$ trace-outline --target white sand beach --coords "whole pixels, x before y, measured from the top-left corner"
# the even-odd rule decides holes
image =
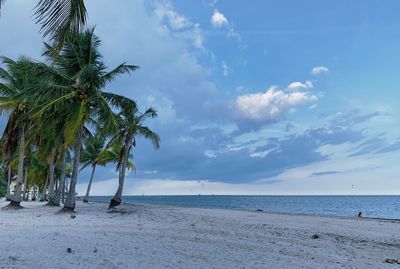
[[[55,214],[60,208],[48,207],[38,202],[23,203],[24,210],[0,210],[0,268],[174,268],[396,268],[400,265],[384,263],[385,259],[400,259],[400,223],[385,221],[277,214],[231,210],[190,208],[150,205],[123,205],[124,213],[107,213],[107,205],[100,203],[85,204],[78,202],[74,219],[69,214]],[[6,202],[2,199],[0,206],[6,206]],[[320,237],[314,239],[315,233]]]

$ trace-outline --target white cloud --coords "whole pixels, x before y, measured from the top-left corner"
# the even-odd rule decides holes
[[[199,24],[193,22],[183,15],[176,12],[174,8],[170,2],[165,1],[163,2],[158,2],[155,6],[154,13],[155,15],[163,26],[162,30],[166,31],[170,31],[174,32],[177,36],[181,37],[191,42],[195,48],[200,49],[204,49],[204,35],[202,30]]]
[[[295,82],[291,83],[289,86],[288,84],[288,89],[298,91],[296,90],[306,89],[308,88],[307,85],[301,82]]]
[[[311,74],[315,75],[323,73],[325,73],[329,72],[329,69],[327,67],[321,66],[316,66],[318,67],[314,67],[311,72]]]
[[[294,82],[288,85],[288,89],[296,91],[304,89],[309,89],[314,87],[313,83],[311,81],[307,81],[303,83],[301,82]]]
[[[227,18],[226,18],[224,14],[223,14],[217,10],[215,10],[211,18],[211,22],[212,26],[216,28],[220,28],[229,26],[229,22]]]
[[[310,89],[314,87],[314,86],[312,82],[307,80],[305,83],[306,86]]]
[[[227,65],[225,61],[222,61],[222,64],[223,76],[227,77],[228,76],[229,76],[231,70],[228,65]]]
[[[205,149],[204,154],[207,158],[216,158],[217,156],[214,151],[210,150],[206,150]]]
[[[263,158],[267,156],[272,150],[272,149],[268,150],[255,152],[250,153],[249,157],[250,156],[252,158]]]
[[[292,92],[288,93],[273,86],[264,93],[255,93],[246,95],[238,96],[236,100],[236,106],[240,116],[246,118],[258,121],[275,121],[284,118],[286,115],[300,106],[307,103],[318,100],[318,97],[307,92]]]
[[[163,2],[165,3],[158,3],[155,8],[154,13],[161,19],[166,19],[171,27],[172,28],[176,30],[180,30],[191,26],[192,25],[190,21],[184,16],[176,12],[170,3]]]
[[[227,29],[227,36],[230,38],[235,38],[237,42],[240,49],[244,49],[248,47],[247,46],[243,40],[240,34],[236,32],[234,28],[234,24],[228,20],[228,18],[222,13],[217,10],[213,10],[215,11],[211,17],[211,23],[214,28],[223,28]]]

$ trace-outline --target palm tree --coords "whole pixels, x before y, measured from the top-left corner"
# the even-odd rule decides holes
[[[38,4],[36,5],[34,14],[36,18],[36,23],[41,24],[41,31],[45,37],[48,36],[55,48],[60,49],[63,43],[71,33],[78,32],[85,26],[87,19],[87,11],[83,0],[39,0]],[[5,2],[5,0],[0,0],[0,12]]]
[[[88,203],[89,196],[94,175],[95,171],[97,165],[105,165],[106,161],[103,156],[105,155],[105,151],[108,151],[105,147],[105,138],[101,136],[96,135],[91,138],[87,140],[84,144],[83,150],[81,154],[81,162],[83,165],[81,169],[82,170],[87,167],[91,165],[92,170],[87,189],[83,202]]]
[[[29,99],[21,97],[21,94],[29,89],[37,82],[37,78],[28,72],[31,65],[31,61],[25,57],[20,57],[17,62],[5,57],[1,57],[2,64],[6,65],[7,69],[0,68],[0,77],[4,82],[0,82],[0,113],[10,113],[8,121],[6,125],[2,139],[3,147],[3,156],[10,156],[18,150],[18,164],[16,185],[14,195],[10,196],[10,205],[19,209],[21,201],[22,187],[24,180],[24,163],[26,147],[26,138],[28,130],[32,125],[31,117],[28,100]]]
[[[152,108],[147,109],[144,113],[138,113],[136,107],[130,106],[123,106],[120,115],[120,129],[118,135],[112,140],[119,141],[123,144],[120,155],[120,159],[117,166],[119,173],[119,185],[116,193],[110,202],[109,207],[111,209],[120,204],[122,195],[129,156],[131,155],[131,149],[136,146],[136,137],[141,136],[150,140],[157,150],[160,146],[160,139],[157,134],[149,129],[149,127],[143,125],[145,120],[148,118],[153,118],[157,117],[157,112]]]
[[[44,55],[50,65],[42,65],[36,68],[41,72],[46,69],[39,84],[26,95],[36,101],[35,106],[39,108],[35,114],[48,117],[60,117],[59,111],[64,111],[65,129],[65,143],[72,146],[74,154],[72,175],[68,195],[64,206],[64,210],[75,210],[75,190],[79,167],[81,146],[83,135],[89,132],[89,126],[97,127],[100,122],[102,128],[100,135],[113,132],[118,128],[118,121],[112,109],[124,106],[136,107],[135,102],[125,97],[112,93],[103,91],[106,85],[120,75],[136,70],[137,66],[122,64],[109,72],[103,62],[103,58],[99,51],[100,41],[98,37],[94,35],[94,28],[77,33],[71,33],[61,49],[59,54],[55,55],[51,46],[47,45]]]

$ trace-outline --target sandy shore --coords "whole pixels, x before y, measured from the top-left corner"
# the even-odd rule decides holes
[[[386,259],[400,259],[400,223],[374,220],[363,220],[308,216],[300,216],[215,209],[203,209],[148,205],[123,205],[124,213],[107,213],[106,204],[77,204],[77,213],[75,218],[64,214],[54,214],[59,210],[36,202],[23,204],[26,208],[18,211],[0,210],[0,268],[179,268],[400,268],[400,265],[384,263]],[[0,207],[7,205],[2,199]],[[313,239],[313,234],[318,234],[319,238]]]

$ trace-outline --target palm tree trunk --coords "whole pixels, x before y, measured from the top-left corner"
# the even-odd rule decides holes
[[[74,148],[73,170],[72,173],[69,190],[68,193],[64,206],[64,210],[69,211],[74,211],[76,203],[76,192],[75,192],[78,174],[80,158],[81,143],[83,130],[80,130],[80,131],[77,136]]]
[[[9,163],[8,171],[8,175],[7,190],[6,199],[9,200],[10,200],[11,192],[11,181],[12,175],[11,170],[11,166]]]
[[[34,185],[32,189],[32,194],[31,201],[36,201],[36,186]]]
[[[90,192],[93,179],[96,167],[96,164],[94,164],[93,167],[90,179],[88,185],[87,189],[86,194],[83,201],[84,203],[88,203],[89,195]]]
[[[18,208],[20,207],[22,190],[22,186],[24,179],[24,168],[25,148],[25,129],[23,125],[20,132],[19,151],[18,171],[16,185],[14,195],[10,197],[10,206],[12,206]]]
[[[48,175],[46,178],[46,180],[42,193],[40,201],[42,202],[46,200],[46,194],[47,188],[49,177]]]
[[[63,205],[65,202],[66,194],[68,191],[67,186],[68,188],[68,182],[66,177],[65,176],[64,181],[63,183],[64,187],[62,191],[61,200]]]
[[[54,204],[55,192],[55,180],[54,176],[55,166],[54,162],[55,156],[55,151],[54,147],[52,147],[50,155],[49,172],[49,193],[48,204],[46,205],[52,206],[56,206],[55,202]]]
[[[61,197],[62,197],[62,201],[64,204],[64,195],[65,185],[66,167],[66,162],[67,152],[65,148],[63,147],[62,151],[61,170],[61,174],[59,180],[58,188],[54,199],[54,203],[59,206],[60,204]]]
[[[25,173],[24,186],[23,197],[23,201],[27,201],[28,199],[27,195],[28,189],[28,177],[27,168],[25,168]]]
[[[109,209],[115,208],[115,206],[117,206],[121,204],[122,199],[121,199],[123,191],[125,177],[126,171],[126,166],[131,147],[132,144],[131,139],[125,139],[125,151],[122,158],[121,166],[119,170],[119,185],[116,194],[115,194],[113,199],[111,200],[109,205]]]

